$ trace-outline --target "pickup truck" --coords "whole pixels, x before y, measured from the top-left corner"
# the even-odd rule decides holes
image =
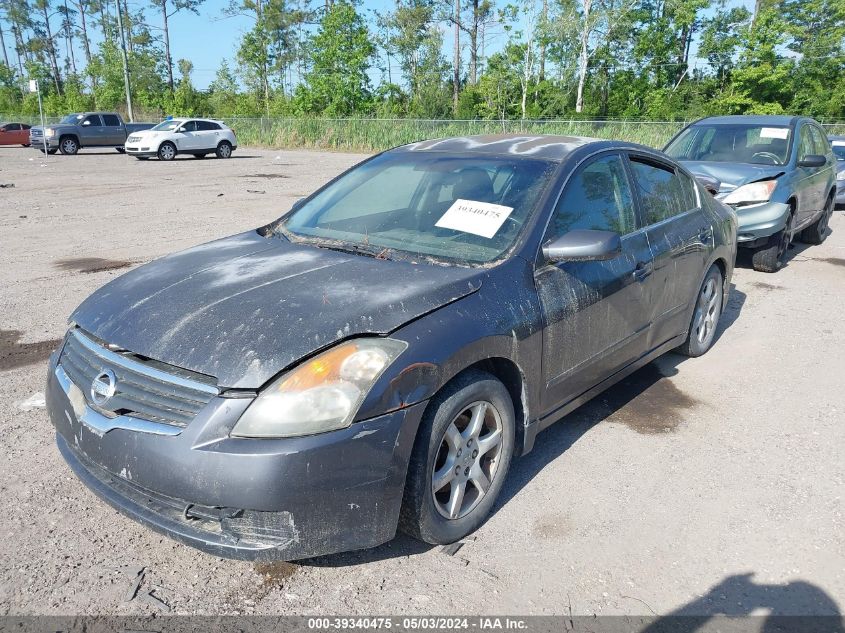
[[[120,115],[113,112],[85,112],[66,115],[58,124],[47,125],[43,129],[39,126],[31,128],[29,138],[31,146],[41,151],[45,151],[49,154],[54,154],[58,151],[66,155],[75,155],[82,147],[114,147],[123,154],[126,140],[129,134],[154,127],[155,123],[124,123]]]

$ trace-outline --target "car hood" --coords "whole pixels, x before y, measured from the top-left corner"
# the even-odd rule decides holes
[[[742,185],[761,180],[774,178],[784,173],[785,166],[777,166],[757,165],[746,163],[740,163],[697,161],[680,161],[692,174],[701,174],[715,178],[721,183],[720,193],[727,193]]]
[[[256,389],[297,360],[348,337],[367,334],[387,334],[406,323],[479,289],[483,270],[386,260],[328,250],[272,237],[266,238],[253,231],[209,243],[148,263],[108,283],[85,300],[71,316],[71,321],[100,339],[146,357],[216,377],[221,387]]]

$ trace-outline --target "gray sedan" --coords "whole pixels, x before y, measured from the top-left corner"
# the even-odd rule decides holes
[[[271,224],[154,261],[117,278],[87,298],[71,316],[72,326],[48,368],[47,403],[60,452],[84,483],[125,514],[181,541],[225,557],[293,559],[374,546],[393,538],[398,527],[429,543],[452,543],[476,529],[493,508],[512,459],[544,441],[540,431],[640,367],[672,349],[698,357],[712,346],[730,285],[736,246],[736,216],[661,152],[626,143],[566,137],[481,136],[414,143],[377,155],[339,176]]]

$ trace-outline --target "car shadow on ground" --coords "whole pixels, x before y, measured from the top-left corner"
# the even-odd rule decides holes
[[[782,584],[755,583],[752,572],[727,577],[694,600],[670,612],[657,617],[647,618],[648,624],[642,628],[637,627],[638,633],[691,633],[720,630],[726,633],[752,630],[764,633],[845,633],[841,612],[835,600],[821,588],[807,581],[797,580]],[[759,621],[749,626],[748,618]],[[732,621],[724,618],[739,618]]]
[[[503,488],[491,514],[498,512],[538,474],[550,463],[559,457],[594,426],[612,416],[639,433],[650,434],[671,432],[684,421],[686,410],[695,405],[697,401],[674,386],[669,378],[677,373],[677,367],[688,358],[679,354],[668,353],[637,371],[552,425],[538,436],[533,449],[528,455],[514,459]],[[395,539],[376,548],[321,557],[298,562],[307,566],[338,567],[362,564],[385,559],[420,554],[435,547],[399,533]],[[731,283],[731,291],[719,325],[714,345],[718,345],[719,338],[738,318],[747,297]]]

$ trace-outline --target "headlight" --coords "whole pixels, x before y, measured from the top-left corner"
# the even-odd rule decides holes
[[[55,136],[56,130],[49,127],[45,129],[45,136],[49,138]]]
[[[231,432],[232,437],[277,438],[309,435],[348,427],[369,391],[384,371],[407,347],[407,343],[391,339],[366,338],[348,341],[326,351],[282,376],[261,392],[240,418]]]
[[[741,205],[767,202],[770,198],[777,184],[776,180],[766,180],[768,181],[757,182],[744,185],[739,187],[723,199],[723,202],[727,204]]]

